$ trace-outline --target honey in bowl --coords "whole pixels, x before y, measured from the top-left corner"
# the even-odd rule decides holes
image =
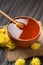
[[[32,42],[30,41],[34,41],[37,37],[38,38],[40,34],[40,27],[36,21],[37,20],[31,19],[33,18],[23,17],[19,17],[14,19],[18,22],[19,22],[19,21],[25,24],[24,28],[23,29],[19,29],[15,24],[11,22],[8,26],[8,31],[11,37],[16,40],[21,42],[21,45],[24,46],[22,45],[29,46]],[[25,43],[23,43],[25,40],[26,43],[27,45],[25,45]],[[19,45],[20,47],[20,42]],[[28,44],[27,43],[28,41]],[[31,42],[31,43],[30,44],[30,42]]]

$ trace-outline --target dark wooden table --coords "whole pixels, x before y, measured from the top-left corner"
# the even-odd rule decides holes
[[[43,0],[0,0],[0,10],[4,11],[6,13],[13,18],[19,16],[25,15],[25,16],[30,16],[38,20],[40,20],[43,23]],[[14,65],[14,62],[12,62],[10,63],[10,62],[8,62],[5,60],[5,49],[0,49],[0,65]],[[10,21],[0,14],[0,24],[2,26],[8,23]],[[28,65],[29,62],[31,59],[28,58],[27,61],[26,65]],[[40,57],[42,61],[42,63],[43,63],[43,57]],[[43,64],[42,65],[43,65]]]

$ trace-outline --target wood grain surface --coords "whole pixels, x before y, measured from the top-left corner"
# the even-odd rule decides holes
[[[43,0],[0,0],[0,10],[3,10],[6,13],[13,18],[18,16],[22,16],[22,15],[30,16],[38,20],[40,20],[43,23]],[[7,62],[5,58],[5,53],[6,53],[6,50],[5,49],[0,49],[0,65],[14,65],[13,62],[12,63]],[[0,26],[2,26],[6,24],[10,21],[0,14]],[[43,57],[40,57],[43,58]],[[43,63],[43,62],[42,63]],[[28,64],[27,64],[28,65]],[[42,65],[43,65],[43,64]]]

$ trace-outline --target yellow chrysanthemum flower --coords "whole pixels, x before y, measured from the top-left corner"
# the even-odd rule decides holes
[[[25,60],[22,58],[21,58],[17,59],[17,61],[15,63],[15,65],[25,65]]]
[[[16,47],[15,43],[13,43],[8,35],[7,29],[0,29],[0,46],[3,47],[8,47],[10,49],[8,50],[12,50]]]
[[[37,58],[33,58],[30,62],[30,65],[41,65],[41,63],[40,59],[36,57]]]
[[[40,47],[42,45],[37,42],[36,42],[32,44],[31,47],[33,50],[38,50]]]

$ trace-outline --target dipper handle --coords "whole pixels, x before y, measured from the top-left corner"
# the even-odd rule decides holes
[[[2,11],[0,9],[0,13],[3,15],[11,21],[16,24],[16,21],[14,20]]]
[[[3,15],[15,24],[16,24],[17,27],[21,29],[25,26],[24,25],[22,22],[17,22],[5,13],[4,12],[0,10],[0,13]]]

